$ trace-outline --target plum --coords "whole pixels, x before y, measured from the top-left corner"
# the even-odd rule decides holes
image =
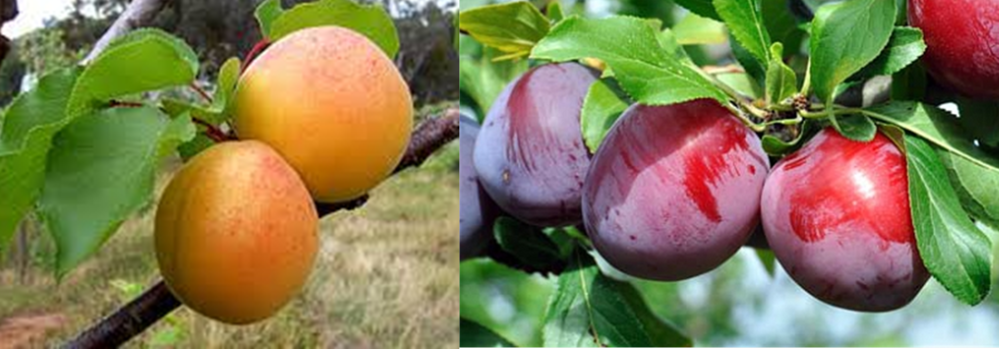
[[[712,270],[730,258],[747,240],[759,223],[759,199],[769,167],[769,161],[757,136],[714,100],[701,99],[667,106],[633,105],[617,120],[593,157],[583,188],[583,214],[586,230],[600,254],[617,269],[637,277],[668,281],[685,279]]]
[[[906,162],[901,152],[887,137],[879,133],[871,142],[851,141],[829,127],[819,133],[801,149],[777,163],[766,182],[761,201],[762,219],[766,237],[777,259],[795,282],[818,299],[835,306],[860,311],[888,311],[904,306],[913,299],[928,279],[928,273],[923,264],[916,245],[909,204]]]
[[[589,87],[597,78],[597,72],[576,63],[546,64],[533,68],[507,85],[498,97],[489,111],[479,134],[473,156],[474,165],[483,188],[505,212],[527,223],[540,226],[559,226],[575,224],[580,221],[580,192],[590,156],[583,142],[580,126],[580,109]]]
[[[968,97],[979,99],[999,99],[999,1],[993,0],[908,0],[908,18],[911,25],[922,29],[927,49],[922,59],[931,75],[942,85]]]
[[[472,153],[475,145],[479,127],[475,121],[463,115],[460,119],[459,151],[460,197],[460,260],[477,256],[492,238],[492,224],[499,213],[499,209],[489,196],[482,190],[472,160]]]

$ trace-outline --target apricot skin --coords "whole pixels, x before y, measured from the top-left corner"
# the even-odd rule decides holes
[[[799,150],[778,163],[766,181],[761,200],[762,220],[766,237],[777,259],[794,281],[815,297],[829,304],[852,310],[873,312],[897,309],[911,302],[929,278],[918,251],[911,218],[905,157],[891,141],[879,132],[871,142],[863,143],[847,139],[831,128],[826,128]]]
[[[270,317],[298,293],[310,273],[317,250],[317,213],[307,190],[294,170],[269,146],[257,141],[224,142],[208,149],[191,159],[174,177],[163,194],[156,214],[155,231],[156,254],[161,273],[171,291],[187,306],[208,317],[231,324],[246,324]]]
[[[271,45],[247,67],[238,84],[235,101],[234,126],[240,139],[261,140],[276,149],[299,173],[315,199],[324,202],[342,202],[360,197],[387,177],[398,164],[408,143],[412,126],[412,102],[408,87],[390,58],[373,43],[360,34],[344,28],[329,26],[299,30]]]

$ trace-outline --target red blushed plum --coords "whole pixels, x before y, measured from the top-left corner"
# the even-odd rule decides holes
[[[580,109],[589,87],[597,78],[596,72],[575,63],[543,65],[530,70],[509,84],[497,98],[486,117],[474,151],[474,163],[481,185],[505,212],[527,223],[542,226],[558,226],[575,224],[580,221],[580,192],[589,160],[589,153],[584,145],[580,129]]]
[[[940,84],[969,97],[981,99],[999,99],[999,1],[993,0],[908,0],[908,16],[910,24],[922,30],[927,47],[923,60],[929,72]]]
[[[487,194],[481,189],[475,169],[472,162],[472,153],[475,145],[479,127],[477,123],[469,118],[462,116],[460,120],[459,152],[460,196],[460,260],[477,256],[492,238],[492,225],[500,210]]]
[[[831,128],[825,128],[801,149],[778,163],[770,174],[765,185],[761,203],[763,224],[767,239],[778,261],[797,283],[816,298],[839,307],[861,311],[887,311],[902,307],[912,300],[928,279],[928,273],[921,260],[916,245],[909,204],[905,158],[894,144],[880,132],[871,142],[858,142],[847,139]]]
[[[714,269],[733,255],[747,240],[759,221],[759,198],[770,165],[758,137],[714,100],[696,100],[681,104],[654,107],[639,105],[632,106],[616,122],[594,156],[583,188],[583,216],[587,232],[599,253],[617,269],[637,277],[668,281],[686,279]]]

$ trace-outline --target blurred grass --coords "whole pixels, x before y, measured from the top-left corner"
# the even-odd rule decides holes
[[[458,347],[459,278],[458,245],[454,235],[458,228],[458,207],[457,144],[450,144],[428,161],[422,168],[407,170],[388,180],[373,191],[369,202],[361,209],[329,215],[320,222],[321,250],[312,274],[302,294],[271,319],[248,326],[230,326],[215,322],[186,309],[175,311],[171,321],[162,321],[129,343],[128,347],[158,347],[162,345],[181,348],[313,348],[427,348]],[[131,297],[113,283],[134,285],[143,290],[158,279],[152,240],[155,207],[150,207],[124,224],[98,253],[59,283],[43,267],[33,266],[22,285],[12,267],[0,270],[0,320],[22,314],[55,313],[67,315],[66,325],[50,334],[45,346],[56,346],[114,310]],[[170,173],[180,166],[174,159],[158,180],[158,192],[165,187]],[[51,241],[37,236],[34,244],[43,246],[37,250],[50,251]],[[163,333],[179,329],[179,336],[163,344]]]

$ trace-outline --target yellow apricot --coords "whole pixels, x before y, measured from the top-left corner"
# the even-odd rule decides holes
[[[195,156],[175,175],[162,196],[155,218],[155,249],[161,273],[170,289],[185,305],[206,316],[226,323],[243,324],[267,318],[276,312],[298,293],[310,273],[317,250],[318,216],[308,191],[294,170],[272,148],[259,141],[222,142]]]
[[[238,82],[234,108],[234,126],[240,139],[258,139],[275,148],[299,172],[315,200],[325,202],[341,202],[360,197],[386,178],[398,164],[407,145],[412,127],[412,100],[406,83],[390,58],[366,37],[348,29],[332,26],[302,29],[281,39],[269,47],[248,66]]]

